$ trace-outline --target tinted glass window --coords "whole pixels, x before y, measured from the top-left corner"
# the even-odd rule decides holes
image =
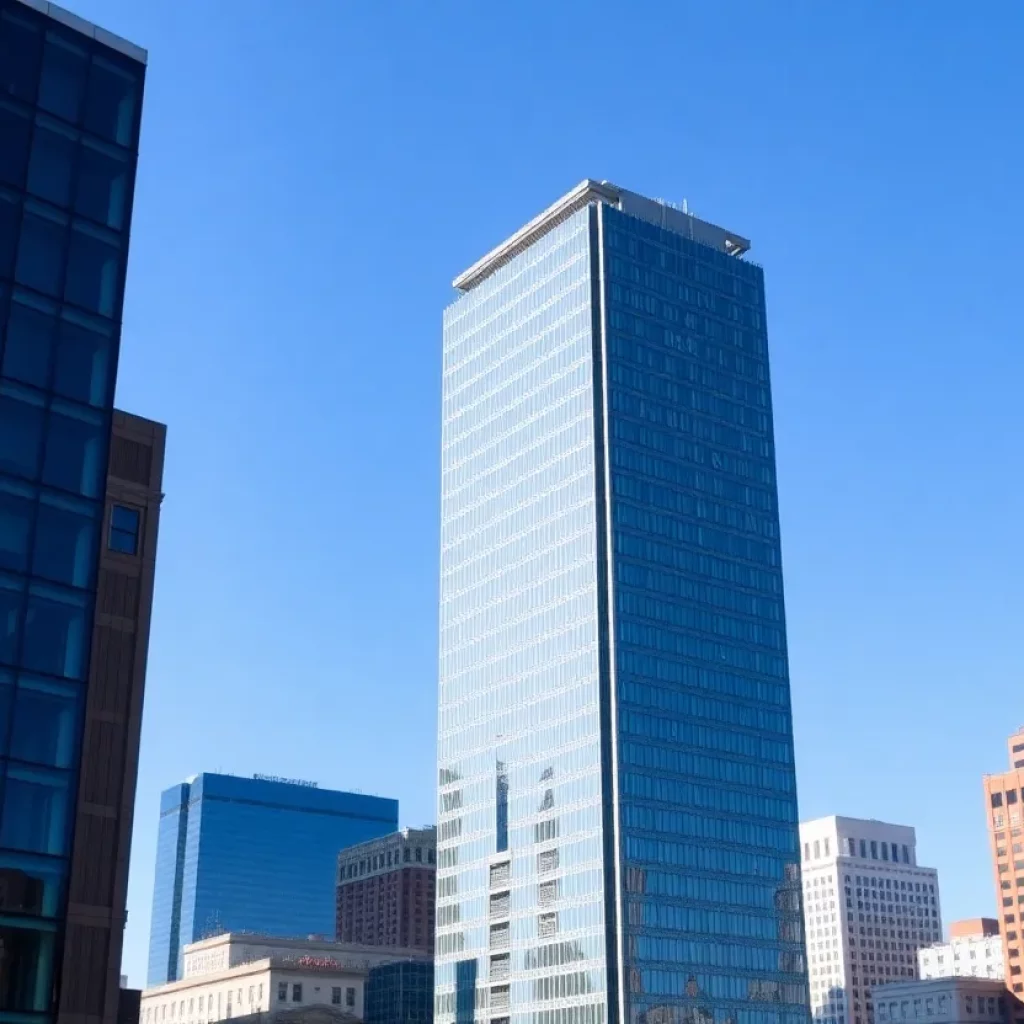
[[[38,474],[44,412],[41,398],[5,385],[0,392],[0,470],[21,476],[34,479]]]
[[[28,117],[0,103],[0,137],[3,141],[0,151],[0,182],[20,187],[24,184],[32,125]]]
[[[55,401],[50,414],[42,478],[45,483],[89,497],[99,497],[105,450],[102,416],[98,413]]]
[[[60,290],[65,230],[64,223],[55,216],[50,216],[36,208],[26,209],[23,219],[16,266],[16,280],[25,286],[55,297],[59,295]]]
[[[0,576],[0,661],[6,664],[13,664],[17,657],[17,646],[20,636],[21,625],[23,616],[24,596],[22,581],[14,577]]]
[[[6,756],[6,746],[8,739],[11,706],[13,699],[13,677],[11,673],[5,672],[0,672],[0,756]],[[7,901],[3,901],[5,909],[16,909],[7,907]],[[0,864],[0,871],[2,871],[2,864]]]
[[[93,60],[85,119],[86,129],[106,140],[124,146],[131,146],[138,96],[138,79],[132,74],[99,56]]]
[[[70,206],[72,173],[77,146],[72,133],[60,129],[59,125],[47,126],[37,124],[33,138],[28,170],[27,187],[30,192],[57,205]]]
[[[42,388],[47,387],[55,327],[55,318],[42,311],[14,301],[11,305],[3,356],[3,375]]]
[[[22,572],[27,571],[29,534],[33,507],[31,496],[31,489],[26,484],[23,492],[17,492],[18,485],[5,481],[0,481],[0,568]]]
[[[91,229],[83,224],[76,224],[72,233],[69,253],[65,294],[66,299],[87,310],[111,318],[116,311],[119,270],[119,251],[114,240],[97,229]]]
[[[40,853],[58,855],[66,853],[66,847],[69,800],[69,780],[65,772],[10,764],[4,792],[3,815],[0,824],[0,845],[10,848]]]
[[[64,39],[48,34],[44,48],[42,72],[39,89],[38,104],[43,109],[73,123],[77,123],[80,119],[88,65],[88,58],[85,51]]]
[[[42,34],[37,27],[27,20],[16,16],[13,12],[6,10],[0,13],[0,93],[31,103],[35,100],[42,40]]]
[[[75,208],[80,214],[118,230],[123,229],[128,192],[129,166],[127,155],[113,147],[103,147],[89,140],[85,140],[80,150],[78,176],[78,189]]]
[[[77,746],[78,696],[81,688],[76,685],[38,679],[22,675],[20,679],[14,701],[13,730],[9,756],[20,761],[61,768],[71,767]]]
[[[110,335],[86,323],[83,317],[82,323],[63,318],[58,329],[58,341],[53,386],[57,393],[82,402],[101,407],[106,403],[109,389],[111,341]]]
[[[88,641],[87,599],[85,594],[40,584],[30,587],[25,616],[22,659],[21,664],[30,670],[75,679],[83,679]]]
[[[92,570],[96,533],[96,508],[93,504],[58,495],[44,493],[41,497],[38,511],[32,568],[34,574],[55,581],[78,587],[88,587],[92,581]]]
[[[112,550],[131,555],[136,555],[138,548],[138,541],[140,526],[140,510],[118,505],[112,507],[108,541],[108,545]]]
[[[13,269],[18,237],[18,224],[20,213],[20,207],[16,199],[12,196],[0,194],[0,274],[4,277],[10,277]]]

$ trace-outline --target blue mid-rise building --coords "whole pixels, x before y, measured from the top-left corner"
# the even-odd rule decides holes
[[[395,832],[398,822],[397,800],[317,788],[312,784],[259,776],[251,778],[203,773],[162,793],[147,982],[151,986],[178,979],[183,945],[225,931],[250,931],[279,936],[332,935],[334,930],[335,890],[338,852],[344,847]]]
[[[444,312],[436,1014],[439,1024],[806,1024],[808,1002],[799,887],[798,823],[762,269],[744,258],[747,240],[671,206],[601,182],[585,181],[454,281],[462,295]]]

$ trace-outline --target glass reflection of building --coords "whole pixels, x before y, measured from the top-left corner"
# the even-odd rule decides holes
[[[52,5],[0,0],[0,599],[0,1020],[49,1020],[55,1011],[80,760],[113,402],[144,75],[144,52]]]
[[[455,280],[461,294],[444,313],[438,871],[435,1014],[439,1024],[474,1020],[518,1024],[806,1024],[808,1009],[800,910],[797,815],[762,270],[743,258],[748,242],[671,206],[587,180]]]

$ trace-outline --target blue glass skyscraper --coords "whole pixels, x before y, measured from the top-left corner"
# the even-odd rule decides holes
[[[507,1024],[805,1024],[808,1014],[799,896],[798,832],[762,270],[744,258],[748,241],[670,206],[604,183],[585,181],[454,281],[461,294],[444,316],[436,1015],[438,1022],[486,1021]]]
[[[231,931],[249,931],[284,937],[333,934],[335,922],[335,890],[338,854],[343,848],[397,831],[398,805],[396,800],[321,789],[311,784],[262,777],[248,778],[205,773],[162,793],[149,955],[148,986],[178,980],[183,946],[206,936]]]

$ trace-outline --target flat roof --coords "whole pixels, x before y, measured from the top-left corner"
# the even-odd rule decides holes
[[[143,48],[99,26],[48,0],[18,0],[24,5],[55,21],[145,65],[148,61],[148,52]]]
[[[749,250],[751,241],[701,219],[664,201],[648,198],[605,181],[597,181],[588,177],[454,279],[453,286],[461,292],[468,292],[577,211],[594,202],[606,203],[628,214],[664,227],[733,256],[740,257]]]

